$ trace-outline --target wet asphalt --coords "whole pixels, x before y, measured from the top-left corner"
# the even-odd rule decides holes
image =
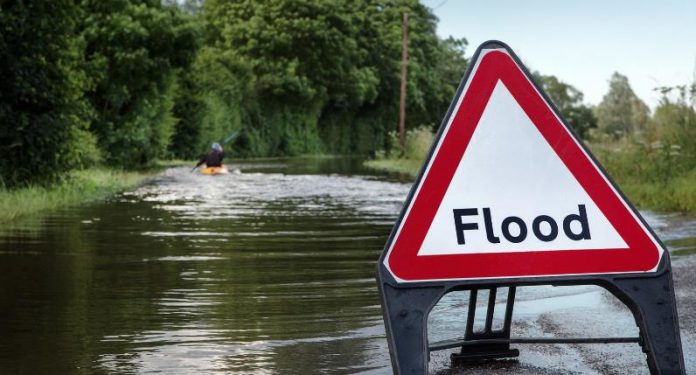
[[[520,344],[511,346],[520,350],[520,356],[516,359],[492,361],[456,367],[450,366],[450,354],[457,353],[456,349],[431,353],[430,373],[440,375],[487,374],[592,374],[631,375],[650,374],[647,364],[646,356],[638,344],[622,344],[546,344],[542,345]],[[559,287],[558,296],[525,301],[523,297],[517,300],[511,337],[629,337],[638,336],[639,331],[629,310],[612,295],[599,287]],[[672,264],[683,351],[687,374],[696,373],[696,271],[696,256],[673,257]],[[569,290],[566,296],[560,289],[579,288],[574,290]],[[578,303],[565,303],[572,300]]]

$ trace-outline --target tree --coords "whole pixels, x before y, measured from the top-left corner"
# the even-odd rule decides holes
[[[231,75],[243,75],[249,89],[242,97],[242,113],[232,118],[241,118],[245,130],[235,146],[235,151],[245,155],[268,155],[310,153],[323,150],[341,153],[365,153],[384,147],[387,132],[396,126],[401,48],[401,20],[404,13],[409,13],[410,22],[409,65],[407,115],[410,127],[440,122],[467,64],[463,56],[464,40],[439,40],[435,32],[436,19],[430,11],[416,0],[342,1],[276,0],[231,2],[218,0],[209,0],[204,5],[205,18],[209,26],[208,48],[214,48],[220,54],[227,54],[230,65],[247,68]]]
[[[583,104],[583,93],[567,83],[561,81],[556,77],[552,75],[543,75],[538,72],[534,72],[533,75],[542,88],[548,95],[566,120],[581,138],[587,138],[589,130],[597,126],[597,120],[591,108]]]
[[[678,158],[681,163],[674,163],[687,170],[693,170],[696,166],[696,84],[664,87],[659,88],[663,96],[653,116],[648,123],[647,132],[650,136],[654,146],[659,145],[674,158]],[[670,98],[669,93],[677,92],[676,98]],[[673,168],[670,172],[678,172]]]
[[[82,35],[86,42],[86,58],[90,65],[90,72],[95,88],[88,93],[88,97],[97,114],[90,128],[96,134],[106,162],[113,165],[128,167],[139,166],[164,155],[170,142],[176,120],[172,114],[178,83],[178,69],[186,68],[194,58],[197,47],[197,30],[186,14],[171,6],[162,6],[159,1],[111,0],[84,0],[84,6],[89,16],[85,17]]]
[[[251,91],[243,109],[245,129],[235,149],[244,155],[291,155],[322,152],[323,148],[318,130],[318,121],[323,108],[328,105],[344,108],[353,108],[376,97],[378,79],[376,70],[365,62],[365,53],[355,38],[360,34],[363,14],[358,11],[364,3],[347,1],[276,0],[231,2],[211,0],[204,4],[204,13],[211,30],[209,46],[238,60],[237,65],[249,67]]]
[[[377,80],[371,68],[359,65],[361,52],[353,38],[359,31],[352,18],[356,15],[356,8],[351,2],[339,1],[245,1],[232,3],[224,1],[210,0],[205,5],[207,19],[216,31],[217,41],[214,46],[233,51],[249,63],[255,75],[256,92],[261,98],[276,99],[301,103],[334,101],[339,103],[360,102],[375,95],[374,85],[365,84]]]
[[[609,91],[603,98],[602,102],[597,106],[595,111],[598,122],[598,128],[603,132],[610,135],[616,139],[637,130],[643,130],[649,118],[649,109],[645,103],[638,98],[631,88],[627,77],[615,72],[609,82]]]
[[[370,62],[379,73],[378,95],[374,102],[366,103],[355,110],[359,118],[351,124],[355,130],[352,138],[358,140],[353,149],[359,153],[371,152],[375,148],[383,148],[387,140],[386,133],[394,129],[397,123],[398,97],[400,80],[399,73],[401,50],[401,20],[403,13],[409,13],[409,55],[407,84],[406,127],[412,129],[426,126],[434,130],[440,123],[454,95],[468,64],[464,54],[467,44],[467,40],[450,38],[443,40],[436,35],[437,19],[428,8],[416,1],[405,0],[401,1],[381,1],[369,3],[364,12],[368,21],[367,25],[362,27],[363,33],[358,39],[368,53]]]
[[[76,35],[77,21],[81,16],[79,7],[69,0],[49,1],[12,1],[0,2],[0,91],[0,175],[3,186],[13,186],[25,183],[49,181],[56,178],[63,172],[95,161],[98,157],[94,144],[94,139],[87,131],[90,115],[89,107],[82,94],[89,84],[82,68],[82,56],[83,46]]]
[[[247,112],[245,100],[250,100],[253,80],[249,67],[236,57],[233,51],[210,47],[202,47],[190,69],[183,73],[180,90],[174,110],[178,119],[175,134],[172,140],[171,150],[175,156],[185,158],[196,158],[214,142],[221,142],[227,137],[241,129],[243,120]],[[226,153],[239,156],[243,145],[237,145]]]

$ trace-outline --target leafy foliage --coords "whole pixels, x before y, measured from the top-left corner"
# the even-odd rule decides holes
[[[644,207],[663,210],[696,211],[696,191],[694,181],[696,181],[696,84],[672,87],[662,87],[658,89],[663,93],[663,98],[643,130],[630,133],[617,140],[608,135],[603,139],[599,138],[594,141],[593,148],[609,171],[619,182],[631,198],[635,199]]]
[[[356,153],[372,153],[388,145],[386,134],[397,127],[402,37],[402,17],[405,12],[409,14],[409,50],[406,105],[407,128],[414,128],[427,124],[438,124],[444,116],[467,65],[464,53],[467,43],[465,39],[454,39],[440,40],[435,33],[437,20],[429,10],[416,1],[383,1],[366,4],[364,8],[365,20],[357,39],[366,52],[366,63],[374,67],[378,77],[377,96],[373,101],[366,102],[355,108],[341,108],[335,105],[328,105],[321,116],[328,121],[319,122],[324,134],[345,134],[341,142],[333,142],[338,148],[329,147],[331,152]],[[338,124],[349,129],[334,129]],[[324,136],[325,143],[330,143],[330,137]]]
[[[82,93],[88,86],[88,82],[81,68],[81,41],[76,36],[76,21],[81,11],[71,0],[29,2],[9,1],[0,3],[0,81],[0,176],[4,185],[11,186],[44,180],[53,180],[64,171],[94,162],[98,157],[91,134],[87,132],[90,112]]]
[[[591,108],[583,104],[583,94],[573,86],[561,81],[556,77],[552,75],[543,75],[537,72],[533,72],[534,77],[554,103],[565,119],[580,137],[584,139],[588,137],[590,129],[597,128],[597,120]]]
[[[84,6],[88,15],[85,19],[83,34],[86,44],[85,56],[89,64],[89,72],[94,82],[94,88],[87,96],[97,113],[90,129],[97,135],[99,145],[103,150],[105,160],[110,164],[128,167],[142,165],[165,154],[173,132],[175,120],[172,114],[177,87],[177,68],[187,66],[194,57],[196,49],[196,30],[184,14],[171,7],[162,7],[158,1],[104,0],[84,0]]]
[[[68,170],[100,162],[121,167],[137,167],[166,156],[191,158],[232,133],[242,130],[228,153],[238,156],[270,156],[329,152],[369,154],[386,146],[388,132],[396,127],[403,13],[410,15],[408,102],[408,128],[437,123],[446,109],[467,63],[463,56],[466,40],[441,40],[435,35],[436,17],[416,0],[341,1],[279,0],[250,1],[190,0],[184,2],[151,0],[62,0],[54,2],[2,2],[0,52],[5,62],[0,69],[4,84],[0,93],[1,151],[0,172],[6,185],[51,179]]]
[[[466,66],[462,51],[467,42],[460,40],[439,40],[435,33],[436,19],[428,9],[414,0],[365,2],[361,1],[295,1],[279,0],[230,2],[211,0],[204,4],[205,19],[210,26],[209,44],[217,51],[229,53],[229,60],[249,69],[242,72],[246,86],[240,103],[242,124],[245,130],[234,150],[240,155],[293,155],[326,151],[342,153],[369,153],[385,146],[387,130],[396,127],[401,47],[401,20],[404,13],[410,13],[410,25],[408,107],[409,124],[436,123],[446,109]]]
[[[601,103],[597,106],[595,111],[598,121],[598,128],[603,132],[617,138],[635,131],[643,130],[649,119],[649,109],[646,104],[639,99],[631,88],[627,77],[615,72],[609,82],[609,91],[604,97]]]

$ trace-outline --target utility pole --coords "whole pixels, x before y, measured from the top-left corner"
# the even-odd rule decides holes
[[[402,30],[402,50],[401,73],[400,98],[399,123],[399,141],[402,155],[405,152],[405,127],[406,105],[407,70],[408,60],[408,13],[403,13]]]

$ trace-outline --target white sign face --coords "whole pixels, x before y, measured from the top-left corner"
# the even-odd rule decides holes
[[[559,250],[628,248],[626,243],[542,136],[502,82],[498,81],[436,214],[417,255],[455,254]]]

